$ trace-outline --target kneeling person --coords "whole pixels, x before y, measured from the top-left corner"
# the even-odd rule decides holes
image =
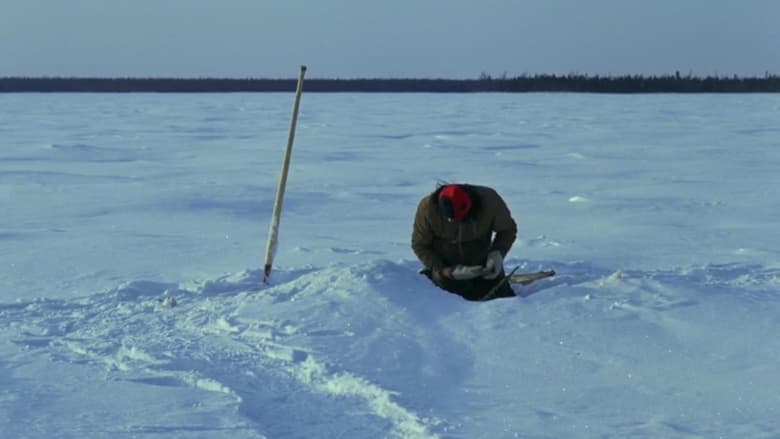
[[[412,249],[426,268],[424,272],[439,287],[470,300],[482,300],[492,288],[504,279],[503,260],[516,239],[517,227],[505,202],[494,189],[484,186],[461,184],[447,184],[439,187],[420,201],[416,212],[412,236]],[[505,281],[492,297],[512,297],[514,293],[510,285]]]

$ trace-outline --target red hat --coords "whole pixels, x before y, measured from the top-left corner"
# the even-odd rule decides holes
[[[440,210],[444,216],[451,219],[455,219],[462,222],[468,217],[472,207],[472,200],[468,193],[461,185],[455,184],[451,184],[443,187],[439,193],[438,198],[438,202]]]

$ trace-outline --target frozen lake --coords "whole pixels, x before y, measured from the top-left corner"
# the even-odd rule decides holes
[[[778,437],[780,343],[774,333],[780,323],[780,95],[404,94],[303,94],[272,285],[262,285],[263,254],[293,102],[293,94],[0,94],[0,429],[15,437],[351,437],[534,438],[557,437]],[[438,290],[415,272],[420,267],[409,246],[416,203],[442,180],[490,185],[505,197],[520,233],[506,267],[554,268],[559,276],[528,287],[528,297],[474,304]],[[178,307],[165,306],[161,299],[176,296]]]

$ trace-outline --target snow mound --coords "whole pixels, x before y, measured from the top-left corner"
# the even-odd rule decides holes
[[[31,394],[26,400],[35,405],[89,396],[113,420],[84,419],[93,428],[132,435],[157,432],[168,437],[186,437],[195,430],[202,436],[261,437],[476,437],[488,430],[492,437],[522,437],[524,431],[549,431],[551,436],[710,436],[725,430],[758,437],[778,429],[753,421],[775,419],[776,394],[770,390],[780,346],[772,331],[778,323],[780,270],[746,265],[712,265],[648,272],[595,267],[585,262],[516,263],[527,272],[546,265],[560,274],[517,291],[522,297],[473,304],[437,289],[416,272],[417,263],[380,260],[358,265],[337,265],[273,271],[271,285],[263,284],[262,270],[250,270],[188,285],[138,280],[76,300],[37,300],[0,305],[3,340],[19,347],[19,353],[3,360],[0,379],[11,394],[49,361],[68,371],[72,395]],[[56,433],[57,422],[23,418],[9,432],[20,435],[34,424],[44,434]],[[75,415],[58,405],[54,416]],[[588,404],[601,394],[601,405]],[[38,376],[39,383],[58,378]],[[193,401],[193,407],[181,407],[182,401]]]
[[[430,430],[438,421],[426,417],[423,391],[393,387],[407,376],[412,384],[420,366],[435,375],[446,376],[442,354],[427,354],[435,340],[436,331],[428,331],[405,306],[426,306],[424,297],[437,293],[411,267],[385,262],[358,267],[336,267],[274,272],[272,285],[263,285],[262,271],[247,271],[185,288],[169,283],[132,281],[113,290],[74,301],[43,300],[1,309],[6,319],[13,310],[12,326],[19,332],[15,343],[29,349],[45,351],[54,362],[86,364],[113,380],[122,380],[153,387],[188,387],[229,396],[236,411],[256,424],[265,436],[276,437],[293,432],[310,437],[436,437]],[[301,425],[308,425],[312,434],[302,433]],[[169,298],[175,298],[176,307],[170,306]]]

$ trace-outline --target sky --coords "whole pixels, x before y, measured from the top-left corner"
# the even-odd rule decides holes
[[[485,73],[495,76],[545,73],[568,74],[672,74],[761,76],[780,73],[780,3],[774,0],[653,0],[406,0],[384,1],[348,0],[228,0],[219,2],[207,0],[24,0],[0,0],[0,76],[179,77],[236,77],[295,78],[300,64],[309,66],[309,77],[329,78],[384,77],[476,78]]]

